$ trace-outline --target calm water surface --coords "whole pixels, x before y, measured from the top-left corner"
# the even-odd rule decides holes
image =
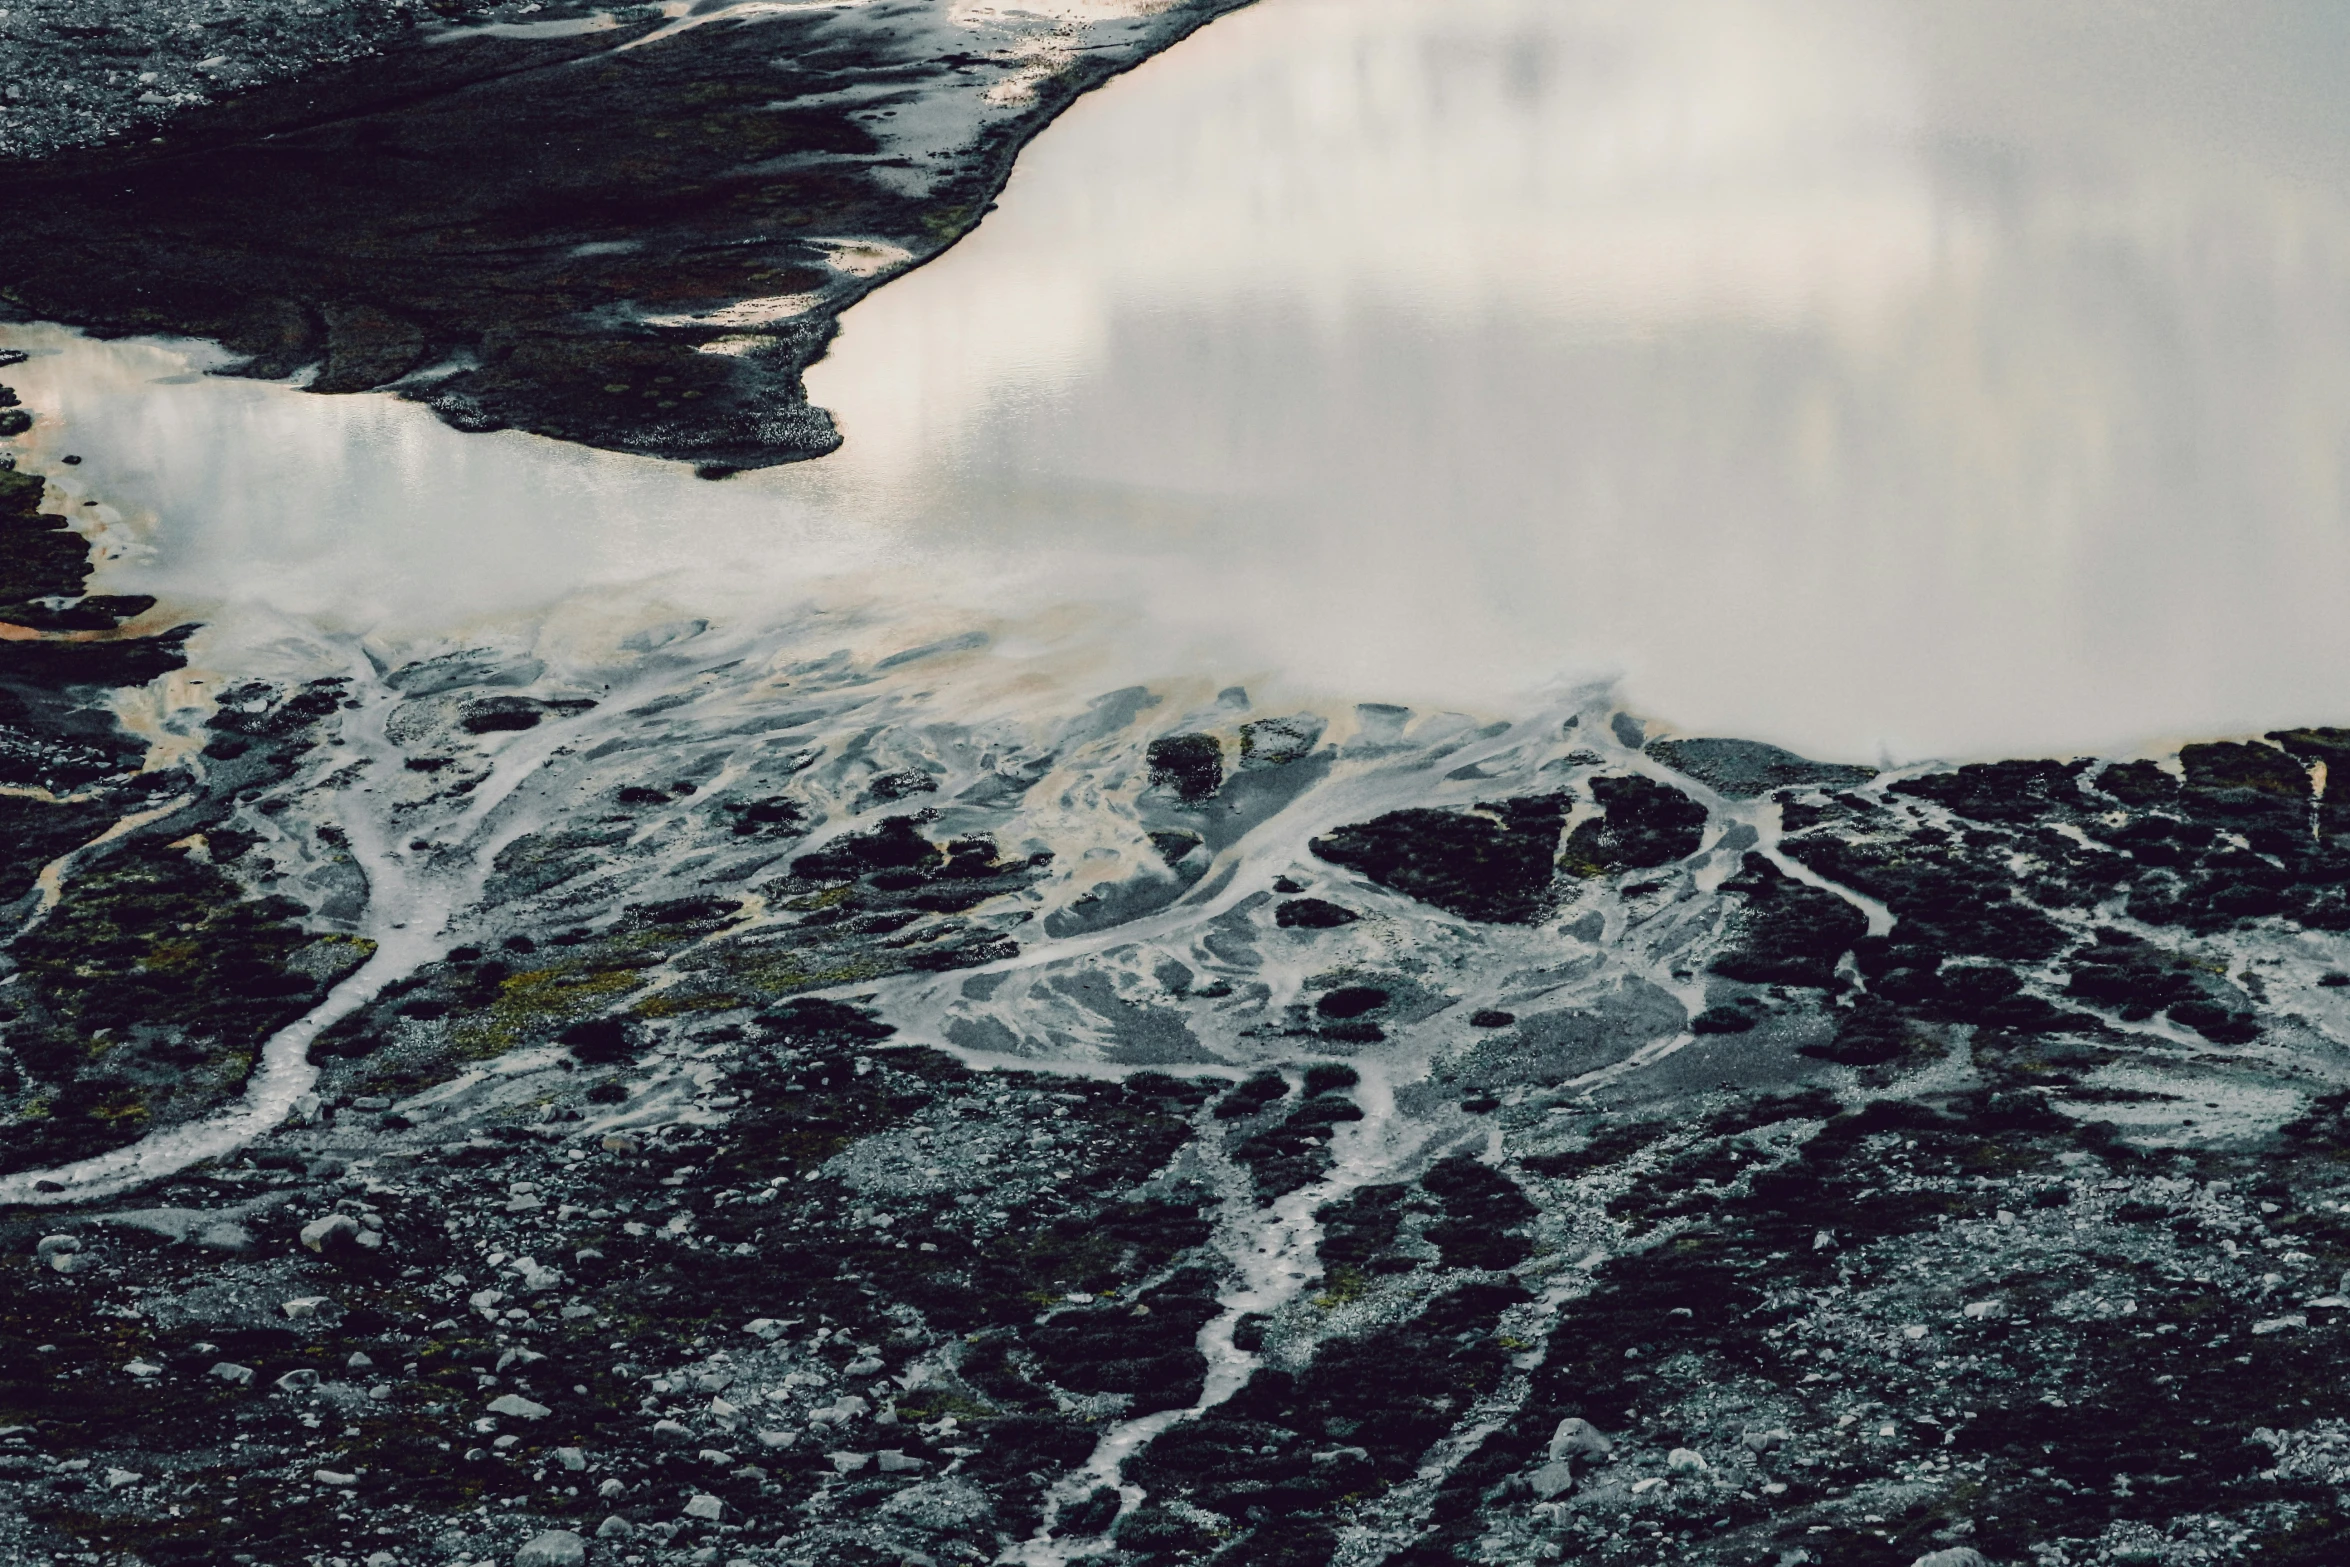
[[[2332,5],[1856,0],[1264,0],[1081,103],[1027,152],[997,213],[949,256],[858,306],[811,385],[850,443],[823,463],[706,485],[671,467],[518,436],[460,437],[412,406],[175,375],[186,350],[18,334],[62,350],[12,373],[89,462],[60,474],[105,505],[121,586],[145,585],[213,619],[209,656],[224,664],[328,630],[417,642],[509,629],[591,638],[662,615],[753,616],[819,603],[922,634],[966,618],[1056,652],[1056,678],[1081,686],[1174,671],[1361,699],[1503,707],[1557,682],[1618,676],[1627,702],[1674,724],[1862,758],[2083,749],[2350,716],[2350,100],[2350,14]]]

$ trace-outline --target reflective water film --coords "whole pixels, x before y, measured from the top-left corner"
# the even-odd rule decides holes
[[[856,309],[811,385],[850,437],[834,459],[708,487],[672,468],[511,436],[463,439],[411,408],[200,380],[157,387],[178,356],[132,345],[84,346],[55,387],[108,501],[155,511],[151,553],[123,577],[190,601],[412,627],[552,608],[608,589],[738,614],[772,598],[979,599],[993,607],[1117,606],[1119,664],[1286,680],[1334,695],[1507,704],[1561,680],[1620,675],[1628,701],[1668,720],[1860,759],[2090,748],[2340,715],[2350,648],[2331,628],[2350,557],[2343,480],[2350,414],[2350,181],[2333,73],[2349,23],[2316,4],[2142,16],[2093,5],[1693,4],[1277,0],[1226,20],[1076,107],[1026,154],[1000,207],[970,240]]]

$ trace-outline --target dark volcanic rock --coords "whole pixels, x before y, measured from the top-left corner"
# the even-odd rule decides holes
[[[1224,773],[1221,744],[1214,736],[1203,734],[1179,734],[1154,740],[1146,750],[1153,784],[1171,788],[1185,803],[1195,803],[1211,797],[1222,784]]]
[[[1326,900],[1308,897],[1284,900],[1275,907],[1276,925],[1281,928],[1330,929],[1353,923],[1361,917],[1354,911]]]
[[[2077,787],[2087,762],[2015,761],[1962,766],[1954,771],[1901,780],[1891,786],[1897,792],[1935,801],[1957,814],[1989,822],[2019,822],[2035,820],[2054,813],[2088,808]]]
[[[26,1074],[49,1089],[40,1116],[11,1130],[0,1168],[15,1170],[64,1162],[133,1140],[154,1124],[167,1124],[223,1103],[239,1091],[246,1070],[269,1034],[310,1007],[327,986],[365,958],[368,944],[343,938],[316,941],[294,921],[305,911],[288,899],[249,899],[229,877],[184,852],[144,843],[69,881],[56,909],[15,941],[20,1011],[6,1033],[9,1049]]]
[[[1344,826],[1311,841],[1310,850],[1323,860],[1357,870],[1378,883],[1467,919],[1501,923],[1531,923],[1543,914],[1568,805],[1563,795],[1544,795],[1481,805],[1473,812],[1414,809],[1390,813],[1366,823]]]
[[[1562,862],[1578,875],[1592,876],[1636,869],[1652,869],[1694,854],[1702,841],[1707,815],[1705,808],[1677,789],[1637,775],[1593,778],[1589,784],[1605,815],[1580,823],[1569,836]]]
[[[1439,1247],[1446,1267],[1507,1269],[1524,1260],[1531,1252],[1531,1243],[1517,1231],[1538,1213],[1516,1184],[1505,1175],[1464,1154],[1441,1161],[1422,1178],[1421,1185],[1441,1203],[1445,1218],[1427,1228],[1427,1239]]]
[[[1734,945],[1713,961],[1711,968],[1726,977],[1761,984],[1789,984],[1824,988],[1832,984],[1839,960],[1866,934],[1867,918],[1846,899],[1792,879],[1763,854],[1748,852],[1738,874],[1722,883],[1722,891],[1740,894],[1746,899]]]

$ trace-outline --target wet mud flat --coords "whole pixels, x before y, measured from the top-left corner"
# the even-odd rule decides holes
[[[1592,692],[1508,721],[1380,705],[1302,711],[1173,683],[981,719],[986,634],[845,652],[832,625],[750,634],[688,621],[637,635],[596,663],[522,644],[353,660],[348,674],[233,681],[128,735],[120,707],[186,654],[145,603],[92,599],[52,486],[9,475],[9,865],[0,1154],[0,1540],[11,1557],[196,1562],[1600,1562],[2330,1562],[2344,1550],[2350,1421],[2338,1369],[2350,1298],[2350,822],[2329,784],[2350,732],[2298,729],[2150,757],[1871,770],[1657,730]],[[275,1069],[267,1117],[203,1141]]]
[[[109,96],[105,115],[33,114],[0,169],[14,219],[0,246],[0,297],[21,313],[113,333],[177,332],[225,342],[257,377],[305,374],[321,394],[393,386],[467,431],[509,428],[695,463],[711,474],[822,455],[839,444],[829,417],[806,403],[800,373],[824,351],[839,313],[885,280],[937,254],[979,222],[1022,145],[1079,94],[1179,40],[1238,0],[1202,0],[1044,15],[900,0],[792,7],[742,0],[609,7],[555,3],[338,12],[165,18],[136,7],[84,6],[48,31],[91,58],[43,101]],[[256,39],[273,19],[294,29],[261,70],[224,56],[183,61],[199,33]],[[101,146],[77,145],[68,130],[126,125]]]

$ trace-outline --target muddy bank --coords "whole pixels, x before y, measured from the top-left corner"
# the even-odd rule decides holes
[[[511,428],[728,471],[821,455],[839,444],[829,417],[805,403],[800,372],[824,351],[839,312],[890,277],[938,253],[979,221],[1021,146],[1078,95],[1175,42],[1235,2],[1204,0],[1068,19],[909,3],[791,8],[710,2],[696,6],[544,6],[373,33],[365,59],[319,62],[298,76],[179,105],[153,133],[0,163],[0,185],[18,218],[0,244],[0,295],[21,313],[112,333],[175,332],[217,339],[248,357],[245,374],[309,374],[320,393],[396,386],[463,430]]]

